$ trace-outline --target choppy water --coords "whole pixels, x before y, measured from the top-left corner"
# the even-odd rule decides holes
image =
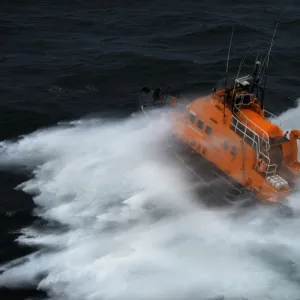
[[[164,152],[165,140],[168,136],[167,127],[157,136],[152,134],[153,126],[165,124],[163,119],[152,125],[138,117],[120,120],[116,117],[133,111],[140,88],[154,81],[169,83],[187,94],[206,93],[223,79],[228,45],[232,24],[236,25],[233,43],[231,74],[235,74],[240,57],[250,44],[255,51],[267,48],[276,22],[280,22],[271,59],[267,107],[274,112],[282,113],[286,129],[299,128],[297,100],[299,93],[299,39],[300,5],[295,1],[276,2],[256,1],[246,4],[240,1],[164,2],[129,1],[75,2],[67,6],[35,1],[25,2],[7,2],[3,4],[0,21],[2,45],[0,49],[1,135],[1,223],[3,230],[1,238],[1,261],[7,263],[0,278],[0,286],[24,287],[32,284],[47,292],[54,299],[210,299],[221,295],[231,299],[300,299],[299,266],[298,220],[278,220],[268,211],[258,209],[239,216],[232,211],[208,209],[195,204],[193,191],[188,191],[188,180],[182,176],[182,170],[170,162]],[[85,119],[71,127],[54,125],[66,119],[77,119],[92,114],[94,119]],[[37,247],[38,251],[22,259],[16,266],[9,261],[27,254],[27,248],[20,248],[17,244]],[[299,210],[297,193],[289,199],[295,210]],[[21,300],[29,296],[23,290],[18,295]],[[25,133],[21,140],[9,140]],[[4,298],[9,294],[3,290]]]

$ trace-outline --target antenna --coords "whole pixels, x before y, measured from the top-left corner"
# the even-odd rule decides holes
[[[255,61],[256,61],[260,60],[258,59],[259,57],[259,52],[257,52],[257,55]],[[255,64],[254,66],[254,72],[255,70]]]
[[[229,64],[230,54],[232,42],[234,31],[234,27],[233,25],[232,32],[230,42],[228,53],[227,62],[226,69],[225,84],[225,89],[226,91],[227,84],[227,80],[228,74]]]
[[[268,69],[269,60],[272,48],[273,48],[275,35],[277,30],[278,24],[278,23],[277,21],[276,27],[275,27],[271,43],[268,54],[267,58],[267,62],[266,66]]]
[[[264,60],[262,56],[261,59],[263,59],[261,66],[259,70],[258,76],[259,80],[261,77],[261,73],[265,72],[264,71],[266,61],[267,59],[268,53],[267,51],[265,58],[264,56]]]
[[[227,99],[228,98],[227,95],[227,90],[226,92],[227,86],[227,82],[228,74],[229,64],[230,54],[232,42],[234,31],[234,25],[232,28],[232,32],[230,42],[228,53],[226,68],[225,84],[224,85],[225,89],[224,102],[224,108],[223,117],[225,122],[225,111]]]
[[[250,50],[252,46],[249,46],[246,53],[244,57],[242,57],[240,63],[236,77],[236,80],[239,76],[240,72],[242,68],[249,53],[249,49]],[[235,90],[236,86],[236,82],[235,80],[234,87],[233,89]]]
[[[277,22],[274,30],[273,35],[270,46],[269,50],[266,57],[266,64],[264,72],[264,78],[265,76],[263,91],[261,102],[261,109],[263,109],[264,105],[264,95],[267,79],[267,74],[269,63],[270,56],[271,52],[272,49],[274,44],[274,40],[277,29],[279,23]]]
[[[259,59],[259,53],[257,53],[257,54],[254,65],[253,77],[251,91],[253,93],[257,83],[257,77],[260,67],[261,63]]]

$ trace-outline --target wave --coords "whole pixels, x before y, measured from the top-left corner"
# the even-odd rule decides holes
[[[15,142],[6,141],[1,144],[0,165],[2,169],[25,167],[32,173],[31,178],[16,188],[32,195],[37,208],[34,213],[41,219],[57,226],[32,226],[23,229],[17,241],[21,244],[38,246],[40,250],[21,260],[11,262],[3,266],[3,273],[0,277],[0,286],[17,287],[33,284],[46,291],[52,299],[211,299],[215,297],[225,296],[229,299],[298,299],[300,288],[299,283],[300,243],[295,235],[300,224],[298,219],[284,220],[274,217],[270,211],[259,208],[239,215],[232,209],[210,209],[195,202],[196,194],[189,187],[189,182],[182,169],[169,158],[165,145],[169,137],[170,125],[163,117],[157,116],[155,121],[150,122],[137,115],[128,120],[100,120],[73,122],[71,126],[60,126],[38,131]],[[299,111],[299,107],[282,114],[286,128],[299,126],[295,117]],[[299,211],[296,194],[290,197],[291,205]]]

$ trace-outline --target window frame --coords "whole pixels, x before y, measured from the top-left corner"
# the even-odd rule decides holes
[[[205,133],[207,136],[211,136],[213,132],[213,128],[209,125],[207,124],[205,129]],[[210,130],[208,134],[208,128]]]
[[[198,119],[197,124],[197,128],[201,130],[203,130],[205,125],[205,124],[203,120]],[[199,123],[202,123],[202,127],[199,127]]]
[[[191,124],[194,124],[196,119],[196,114],[194,112],[190,111],[189,112],[189,120]]]

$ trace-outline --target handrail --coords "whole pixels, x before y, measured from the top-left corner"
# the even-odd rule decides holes
[[[266,173],[265,177],[268,177],[270,173],[271,174],[276,174],[277,168],[277,164],[270,164],[270,158],[266,155],[264,153],[260,152],[259,155],[265,156],[264,157],[267,161],[267,169],[265,173]],[[275,169],[270,171],[270,169],[271,169],[273,168]]]
[[[238,111],[245,119],[247,121],[243,122],[250,130],[250,128],[248,126],[248,122],[249,122],[254,125],[254,128],[258,128],[263,134],[263,135],[259,137],[266,143],[267,149],[268,150],[270,149],[269,138],[269,137],[268,133],[256,124],[251,120],[236,106],[235,107]],[[255,130],[253,131],[256,133],[258,133]]]
[[[235,133],[237,130],[244,135],[243,139],[244,141],[245,137],[249,138],[252,142],[252,146],[253,148],[255,144],[255,148],[257,153],[260,152],[259,138],[260,138],[258,134],[250,128],[247,126],[236,117],[232,114],[232,119],[233,119],[231,123],[235,129]],[[247,135],[247,130],[251,132],[257,139],[253,138],[248,134]],[[244,130],[240,129],[238,126],[239,123]],[[235,125],[233,120],[235,120],[236,124]],[[258,159],[258,154],[257,157]]]
[[[266,160],[267,168],[265,177],[269,176],[269,174],[275,174],[277,170],[277,165],[275,164],[271,164],[269,156],[262,152],[261,149],[260,141],[262,138],[261,136],[257,134],[258,133],[254,131],[232,114],[232,119],[231,123],[234,128],[234,132],[238,131],[243,135],[243,139],[244,141],[246,137],[252,141],[252,147],[254,147],[256,151],[256,157],[257,161],[260,157],[262,157]],[[247,132],[248,131],[252,132],[253,136],[252,138]],[[238,125],[240,125],[241,129]]]
[[[234,117],[241,125],[245,127],[244,131],[244,140],[246,135],[246,130],[250,130],[258,140],[256,151],[257,153],[257,160],[261,155],[265,159],[267,164],[267,168],[265,177],[266,177],[270,174],[276,174],[277,168],[277,164],[271,164],[269,156],[262,152],[261,149],[262,143],[259,141],[262,140],[265,144],[266,148],[266,152],[270,150],[269,135],[261,128],[251,120],[245,116],[245,115],[235,104],[235,107],[245,119],[246,121],[242,122],[235,117]],[[255,130],[250,129],[248,126],[248,122],[252,123],[254,126],[254,128],[258,128],[261,132],[266,134],[262,136],[258,134]],[[246,136],[251,139],[253,139],[248,135]],[[270,115],[274,115],[270,113]],[[269,113],[268,110],[267,113]]]
[[[264,116],[265,114],[268,116],[265,116],[268,120],[269,121],[274,124],[280,127],[282,126],[283,122],[279,117],[268,111],[264,109]],[[271,120],[272,118],[275,119],[277,119],[279,122],[279,124],[277,124]]]

